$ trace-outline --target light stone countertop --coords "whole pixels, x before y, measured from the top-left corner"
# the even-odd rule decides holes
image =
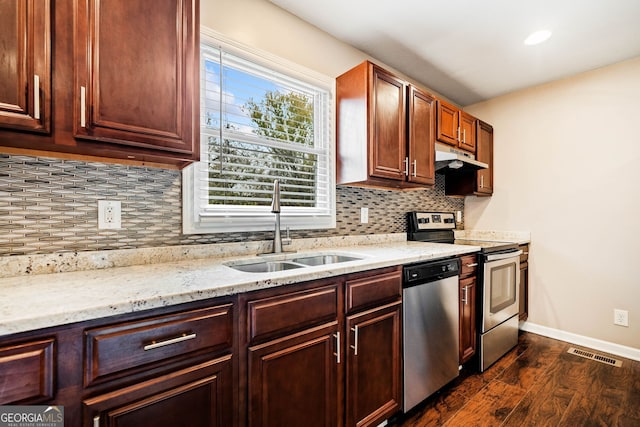
[[[0,278],[0,336],[48,327],[56,326],[183,303],[351,273],[372,269],[448,257],[477,251],[481,248],[473,246],[400,241],[394,238],[387,244],[370,239],[363,245],[317,247],[313,245],[298,251],[295,256],[310,254],[343,254],[361,257],[361,260],[267,273],[248,273],[235,270],[223,264],[229,262],[264,258],[253,255],[213,256],[167,262],[122,266],[97,266],[93,269],[32,275],[22,275]]]
[[[488,241],[509,242],[519,244],[528,244],[531,240],[530,232],[520,231],[505,231],[483,230],[455,230],[454,233],[456,239]]]

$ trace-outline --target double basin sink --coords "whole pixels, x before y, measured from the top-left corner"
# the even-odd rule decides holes
[[[225,263],[225,265],[234,269],[245,272],[258,273],[275,272],[294,269],[324,265],[346,262],[351,261],[361,260],[362,258],[349,255],[339,254],[320,254],[316,255],[300,255],[291,259],[277,260],[245,261],[247,260]]]

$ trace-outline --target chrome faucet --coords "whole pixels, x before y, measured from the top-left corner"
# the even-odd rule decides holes
[[[275,214],[275,225],[273,245],[273,253],[282,253],[282,242],[280,226],[280,214],[281,210],[280,205],[280,189],[278,180],[274,180],[273,193],[271,208],[271,212]]]

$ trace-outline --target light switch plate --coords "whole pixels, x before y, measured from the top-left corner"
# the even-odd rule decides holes
[[[364,207],[361,207],[361,215],[360,222],[364,224],[368,223],[369,221],[368,208]]]

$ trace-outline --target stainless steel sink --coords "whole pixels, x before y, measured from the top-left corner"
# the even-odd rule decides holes
[[[309,254],[305,256],[299,255],[295,258],[254,261],[249,261],[245,260],[225,263],[226,266],[243,272],[260,273],[275,272],[301,268],[325,265],[359,260],[363,258],[339,254]]]
[[[260,262],[249,263],[241,264],[226,264],[230,267],[240,271],[257,273],[274,272],[293,269],[299,268],[303,268],[304,265],[295,264],[290,262],[282,261],[262,261]]]
[[[331,264],[352,261],[363,259],[361,258],[342,255],[330,254],[328,255],[320,255],[295,258],[292,261],[296,263],[303,264],[307,266],[313,266]]]

